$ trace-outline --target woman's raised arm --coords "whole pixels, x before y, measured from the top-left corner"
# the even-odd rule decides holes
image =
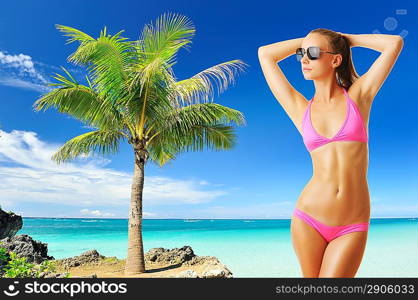
[[[294,88],[289,82],[277,63],[282,60],[295,53],[296,49],[300,47],[303,40],[303,38],[297,38],[266,45],[258,48],[258,57],[265,78],[271,90],[275,97],[295,124],[299,124],[301,120],[299,120],[300,113],[305,109],[307,101],[305,97]]]
[[[403,47],[403,41],[402,37],[398,35],[378,34],[342,34],[349,39],[351,47],[363,47],[372,49],[381,52],[380,56],[377,58],[367,72],[354,82],[353,85],[357,85],[360,92],[361,98],[371,103],[380,89],[382,85],[392,69]]]

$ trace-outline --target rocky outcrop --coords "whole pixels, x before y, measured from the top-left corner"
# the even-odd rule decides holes
[[[102,259],[106,258],[105,256],[101,255],[94,249],[95,250],[90,250],[83,253],[78,256],[56,260],[56,263],[63,267],[65,269],[72,268],[70,267],[75,267],[88,264],[91,265],[97,265]]]
[[[47,243],[43,243],[32,239],[29,235],[25,234],[11,237],[0,240],[0,246],[4,248],[9,252],[14,252],[20,257],[26,257],[28,262],[38,264],[42,263],[45,260],[54,260],[54,264],[65,272],[64,273],[46,272],[39,273],[39,278],[64,278],[69,272],[71,268],[81,266],[91,266],[96,265],[99,269],[105,259],[107,264],[112,264],[120,262],[116,257],[108,257],[101,255],[95,249],[87,251],[77,256],[55,260],[54,257],[47,255]],[[145,264],[150,266],[154,265],[182,267],[180,272],[167,277],[188,278],[231,278],[233,273],[214,256],[196,256],[190,246],[182,246],[184,247],[171,249],[159,248],[153,248],[144,254]],[[97,275],[94,273],[88,276],[84,276],[81,278],[97,278]],[[70,276],[74,278],[79,276]],[[187,268],[185,271],[184,266]]]
[[[214,256],[196,256],[190,246],[184,246],[180,248],[167,249],[163,248],[152,248],[144,254],[145,263],[148,267],[157,266],[174,266],[182,269],[177,273],[161,277],[194,278],[232,278],[232,272]],[[56,265],[62,270],[70,272],[72,267],[82,267],[86,266],[90,270],[92,266],[96,266],[98,271],[106,259],[106,265],[119,263],[122,261],[114,257],[106,257],[98,253],[97,250],[90,250],[78,256],[55,260]],[[95,273],[88,276],[83,276],[82,278],[98,277]],[[73,278],[80,276],[70,276]]]
[[[193,270],[189,269],[184,271],[183,271],[179,273],[176,275],[172,276],[172,277],[181,278],[197,278],[199,277],[197,273]]]
[[[144,254],[145,259],[151,262],[164,263],[171,265],[177,264],[181,264],[192,259],[192,258],[196,256],[190,246],[184,246],[181,248],[166,249],[164,248],[153,248]]]
[[[14,212],[7,212],[3,211],[0,207],[0,240],[5,238],[7,237],[11,237],[15,236],[17,232],[21,229],[23,224],[22,217],[13,213]]]
[[[198,278],[232,278],[232,272],[223,264],[219,260],[219,259],[213,256],[195,256],[190,260],[183,263],[183,266],[191,266],[200,271],[197,275]],[[174,277],[183,277],[183,274],[179,273]],[[186,269],[184,278],[189,274]]]
[[[46,272],[42,272],[39,274],[39,278],[66,278],[68,273],[66,272],[62,273]]]
[[[180,248],[167,249],[163,248],[153,248],[144,254],[145,258],[145,261],[154,262],[170,265],[175,265],[179,264],[182,266],[190,266],[191,268],[170,277],[195,278],[232,278],[232,272],[215,257],[213,256],[196,256],[190,246],[184,246]]]
[[[14,252],[20,257],[27,257],[27,262],[39,264],[46,260],[52,260],[55,258],[52,256],[48,256],[47,253],[48,252],[47,243],[40,242],[32,239],[29,235],[25,234],[6,238],[1,240],[0,246],[4,248],[9,252]]]
[[[89,250],[77,256],[56,260],[52,256],[48,256],[48,244],[34,240],[28,235],[24,234],[15,236],[18,231],[22,228],[22,218],[12,212],[7,213],[0,209],[0,247],[4,248],[9,252],[15,252],[18,257],[25,257],[28,263],[40,264],[46,260],[53,260],[57,266],[65,270],[75,267],[86,265],[97,265],[95,271],[100,270],[101,263],[112,264],[117,264],[123,262],[115,257],[106,257],[98,253],[97,250]],[[143,255],[147,265],[153,265],[170,266],[174,268],[181,267],[180,272],[171,277],[194,278],[231,278],[233,273],[214,256],[196,256],[190,246],[182,246],[184,247],[171,249],[159,248],[153,248]],[[42,278],[62,278],[67,276],[69,272],[61,273],[55,273],[49,271],[38,274]],[[7,261],[0,262],[0,273],[7,262]],[[93,273],[85,278],[97,278],[97,274]],[[7,252],[8,259],[10,258]],[[183,269],[186,265],[186,270]]]
[[[43,272],[39,274],[39,278],[67,278],[68,275],[71,273],[67,272],[61,273],[47,272]],[[68,278],[98,278],[96,274],[93,274],[89,276],[71,276],[71,274]]]

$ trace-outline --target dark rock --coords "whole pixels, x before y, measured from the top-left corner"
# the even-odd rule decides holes
[[[54,257],[47,255],[48,250],[47,243],[40,242],[32,239],[29,235],[25,234],[6,238],[1,240],[0,246],[4,248],[9,252],[14,252],[20,257],[27,257],[27,262],[32,263],[40,264],[45,260],[54,260]]]
[[[105,256],[101,255],[96,251],[98,250],[92,249],[94,250],[90,250],[83,253],[78,256],[56,260],[56,263],[60,265],[64,268],[67,269],[71,267],[76,267],[82,265],[88,264],[92,264],[94,265],[99,263],[102,259],[106,258]]]
[[[199,278],[198,274],[193,270],[189,269],[184,271],[183,271],[177,274],[176,274],[169,277],[184,278]]]
[[[211,256],[195,256],[191,260],[184,263],[183,266],[192,266],[201,265],[202,270],[198,275],[199,278],[232,278],[233,276],[232,272],[228,268],[228,267],[221,263],[217,257]]]
[[[39,274],[39,278],[66,278],[67,272],[63,273],[46,272],[42,272]]]
[[[95,273],[92,274],[87,276],[71,276],[71,278],[97,278],[97,274]]]
[[[163,263],[172,265],[175,264],[181,264],[192,259],[195,255],[191,247],[189,246],[184,246],[181,248],[166,249],[164,248],[151,248],[148,252],[144,254],[145,260],[152,262]]]
[[[190,266],[191,268],[170,276],[168,277],[193,278],[232,278],[233,276],[232,272],[214,256],[196,256],[190,246],[184,246],[180,248],[167,249],[163,248],[153,248],[144,254],[146,261],[159,263],[169,265],[181,264],[183,266]]]
[[[4,211],[0,208],[0,240],[5,238],[7,237],[11,237],[15,236],[17,232],[21,229],[23,224],[22,217],[11,212],[8,213]]]

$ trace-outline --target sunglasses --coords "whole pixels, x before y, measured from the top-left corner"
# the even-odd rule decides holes
[[[301,61],[301,60],[305,54],[306,52],[308,57],[311,60],[315,60],[320,58],[320,53],[322,52],[334,54],[337,54],[337,52],[321,51],[319,47],[315,46],[310,46],[312,47],[308,47],[306,51],[304,48],[298,48],[296,51],[296,57],[297,61]]]

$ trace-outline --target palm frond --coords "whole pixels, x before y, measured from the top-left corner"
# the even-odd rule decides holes
[[[225,123],[234,122],[240,125],[245,124],[245,120],[241,112],[215,103],[204,103],[202,104],[197,104],[170,111],[160,123],[153,123],[154,127],[150,132],[150,138],[147,144],[147,149],[150,149],[150,157],[154,160],[161,166],[171,159],[175,159],[177,153],[188,151],[200,151],[205,147],[218,150],[232,148],[235,144],[234,140],[236,136],[233,132],[233,127],[222,124]]]
[[[169,13],[164,13],[161,17],[157,18],[155,26],[152,23],[145,26],[138,44],[139,55],[145,60],[147,64],[157,58],[169,63],[173,60],[178,50],[183,46],[187,49],[187,45],[191,43],[191,40],[195,33],[195,29],[191,21],[186,16]]]
[[[214,95],[214,89],[210,79],[212,78],[216,81],[218,88],[218,95],[225,91],[230,83],[235,84],[235,74],[243,70],[248,65],[240,60],[233,60],[216,65],[202,71],[188,79],[173,83],[171,87],[177,95],[177,102],[184,106],[184,105],[193,104],[193,99],[197,104],[200,100],[205,101],[209,101],[209,98],[213,99]]]
[[[130,82],[130,91],[134,87],[141,87],[141,92],[146,83],[151,81],[155,73],[164,70],[171,72],[171,68],[176,62],[176,55],[179,49],[184,46],[187,49],[188,44],[190,44],[195,31],[193,24],[187,17],[180,15],[168,13],[163,15],[156,20],[156,25],[150,24],[145,25],[139,41],[137,41],[135,45],[137,61],[133,64],[129,70],[133,75]]]
[[[113,36],[100,36],[95,44],[95,48],[88,58],[88,62],[91,63],[88,68],[93,83],[97,90],[104,94],[113,95],[114,101],[116,101],[121,95],[125,87],[124,83],[128,78],[127,71],[130,65],[135,61],[134,50],[131,42],[125,42],[126,39],[119,36],[122,31]],[[71,58],[75,61],[79,60],[77,51]],[[82,56],[82,49],[79,50]]]
[[[123,121],[121,113],[117,110],[115,106],[110,103],[104,98],[100,96],[90,87],[77,83],[73,77],[63,68],[70,77],[70,79],[57,73],[54,77],[58,82],[49,84],[57,87],[57,88],[41,96],[33,105],[35,111],[45,110],[51,107],[56,108],[59,112],[69,114],[87,124],[98,128],[107,129],[123,129]]]
[[[97,40],[74,28],[66,26],[58,25],[57,28],[71,37],[70,42],[77,41],[82,42],[73,54],[68,57],[68,61],[76,65],[87,66],[92,82],[96,89],[101,94],[107,94],[108,99],[112,99],[112,101],[116,101],[120,95],[121,91],[124,87],[123,83],[128,77],[126,73],[128,66],[136,60],[136,49],[133,41],[125,41],[128,39],[120,35],[125,31],[122,30],[113,35],[108,34],[105,26]]]
[[[90,41],[94,41],[95,39],[89,35],[81,31],[71,27],[58,24],[56,24],[56,28],[60,31],[66,33],[63,35],[70,37],[67,41],[66,45],[67,44],[77,41],[81,42],[82,43],[86,43]]]
[[[161,70],[152,75],[151,83],[147,83],[147,87],[139,83],[137,88],[130,89],[126,89],[127,96],[120,99],[118,103],[127,108],[127,114],[131,124],[139,124],[142,117],[142,113],[144,113],[144,118],[152,122],[155,120],[161,120],[164,116],[172,107],[172,95],[166,84],[167,80],[172,80],[168,72]],[[144,93],[142,88],[146,88],[146,92]]]
[[[220,124],[194,124],[185,134],[179,127],[175,128],[171,128],[171,132],[166,131],[156,136],[147,148],[151,160],[159,166],[161,167],[170,161],[176,159],[176,155],[184,152],[193,151],[201,151],[205,148],[211,149],[216,151],[223,150],[230,150],[235,146],[236,136],[233,131],[233,127]]]
[[[66,44],[78,41],[80,45],[74,53],[70,55],[67,59],[69,62],[73,62],[74,64],[84,66],[88,64],[90,56],[94,53],[96,46],[95,39],[89,35],[79,30],[72,27],[56,24],[56,28],[60,31],[64,33],[64,35],[69,37]]]
[[[161,140],[154,140],[156,141],[146,148],[149,154],[149,159],[158,166],[161,167],[167,163],[168,162],[176,159],[176,151],[175,147],[170,147],[170,145],[165,142],[158,142]]]
[[[185,152],[190,151],[201,151],[205,148],[212,150],[218,151],[223,150],[229,150],[233,148],[236,144],[236,136],[234,130],[232,126],[228,126],[221,124],[202,124],[200,125],[194,125],[190,131],[188,135],[185,136],[181,150]]]
[[[158,125],[156,130],[170,130],[175,127],[185,134],[192,126],[200,124],[212,124],[233,122],[239,125],[247,125],[243,115],[240,111],[214,103],[202,103],[200,104],[195,104],[184,107],[180,109],[174,109],[167,113],[164,119],[162,119]]]
[[[106,131],[98,130],[83,134],[72,139],[68,141],[61,147],[58,150],[51,158],[51,159],[59,164],[76,158],[81,155],[88,155],[89,153],[102,155],[113,154],[117,153],[119,149],[119,145],[120,139],[128,137],[124,133],[116,131]]]

